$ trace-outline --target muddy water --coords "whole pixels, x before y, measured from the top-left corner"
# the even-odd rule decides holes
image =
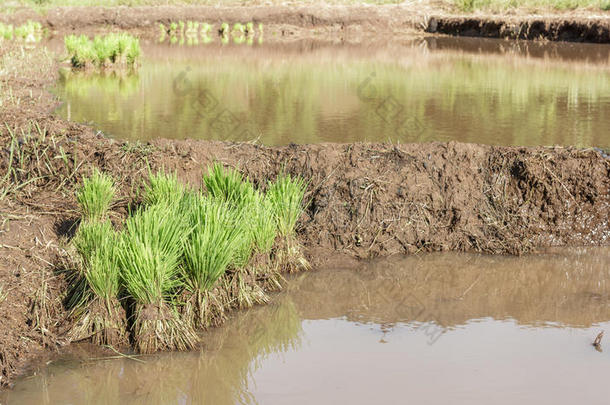
[[[302,42],[291,44],[220,45],[216,43],[196,46],[145,45],[143,62],[138,75],[102,76],[63,73],[56,92],[66,102],[58,111],[71,120],[93,123],[106,134],[118,138],[147,140],[158,137],[182,139],[189,138],[246,141],[255,139],[265,144],[373,141],[414,142],[451,140],[499,145],[565,145],[610,147],[610,47],[584,44],[540,44],[476,39],[427,38],[393,43],[374,43],[366,45],[339,45]]]
[[[610,394],[607,378],[610,372],[610,342],[606,351],[598,352],[590,345],[599,330],[610,329],[610,248],[553,252],[521,258],[452,254],[435,254],[379,261],[348,269],[339,268],[303,274],[291,279],[287,290],[275,297],[270,305],[240,313],[225,326],[205,334],[203,349],[188,353],[172,353],[134,359],[94,360],[85,352],[62,357],[30,378],[20,381],[1,403],[16,404],[321,404],[402,404],[406,403],[497,404],[533,403],[540,404],[584,403],[605,404]]]

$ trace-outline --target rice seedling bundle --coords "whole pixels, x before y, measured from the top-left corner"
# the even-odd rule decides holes
[[[159,204],[169,206],[180,203],[185,195],[185,191],[183,185],[178,180],[177,173],[170,174],[163,171],[159,171],[155,174],[149,174],[149,183],[145,186],[144,203],[149,206]]]
[[[6,24],[0,23],[0,40],[10,40],[17,39],[26,42],[37,42],[41,40],[43,31],[41,23],[28,20],[26,23],[16,27],[11,24]]]
[[[85,35],[69,35],[64,38],[65,47],[73,67],[78,68],[89,68],[96,67],[100,68],[121,67],[131,67],[136,66],[140,53],[140,45],[138,39],[126,33],[111,33],[103,36],[97,36],[92,40]]]
[[[221,318],[224,311],[222,300],[211,293],[218,281],[225,273],[229,265],[244,242],[240,227],[236,226],[240,220],[239,214],[225,201],[217,198],[207,198],[200,195],[190,199],[189,206],[190,223],[193,228],[186,241],[184,250],[185,256],[184,276],[189,294],[187,312],[191,312],[190,316],[198,327],[207,327],[214,318]]]
[[[83,178],[83,184],[77,194],[77,200],[80,206],[82,213],[83,221],[101,221],[105,219],[109,208],[115,193],[115,187],[111,177],[95,169],[91,177]]]
[[[181,319],[176,308],[176,294],[184,287],[178,270],[183,254],[183,245],[189,231],[187,222],[176,206],[166,206],[158,204],[143,210],[139,210],[127,220],[118,256],[121,268],[121,279],[126,290],[134,301],[132,330],[137,349],[144,354],[162,350],[185,350],[193,347],[197,338],[189,322]]]
[[[242,228],[243,242],[236,253],[232,263],[236,268],[241,268],[246,266],[250,258],[254,246],[251,232],[249,230],[249,226],[251,222],[252,211],[256,198],[256,192],[251,182],[244,178],[240,172],[231,168],[225,169],[221,164],[215,163],[208,171],[207,175],[204,175],[203,182],[210,197],[222,200],[230,204],[237,213],[242,218],[240,222]]]
[[[289,175],[281,173],[278,177],[275,182],[268,184],[267,195],[269,199],[276,221],[277,230],[279,235],[275,256],[277,263],[283,270],[292,271],[296,268],[308,269],[309,265],[301,253],[301,248],[296,238],[295,232],[296,224],[303,210],[302,206],[306,187],[305,181],[300,178],[293,178]]]
[[[70,299],[73,315],[76,321],[70,332],[71,340],[80,340],[91,337],[94,343],[110,345],[121,345],[127,343],[127,333],[125,313],[119,302],[119,265],[117,253],[119,238],[109,221],[82,222],[74,238],[74,244],[81,258],[82,267],[81,273],[76,276],[71,293]]]

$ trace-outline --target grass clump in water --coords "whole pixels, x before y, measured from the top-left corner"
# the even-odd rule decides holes
[[[132,332],[137,349],[142,353],[149,353],[161,350],[184,350],[192,348],[198,339],[190,323],[180,318],[176,305],[176,296],[183,286],[179,271],[179,267],[183,252],[183,245],[188,232],[184,217],[176,208],[156,205],[143,210],[139,210],[127,220],[119,252],[119,258],[121,266],[121,277],[125,288],[134,303],[133,309]]]
[[[85,178],[82,186],[77,195],[77,200],[81,209],[84,221],[100,221],[104,220],[115,194],[115,187],[111,177],[95,169],[91,177]]]
[[[141,52],[140,48],[139,39],[125,33],[111,33],[103,36],[97,36],[92,40],[85,35],[69,35],[64,38],[65,47],[73,67],[86,69],[93,68],[117,68],[136,67]]]
[[[301,251],[301,247],[296,238],[296,234],[295,230],[297,222],[303,210],[302,206],[306,187],[305,181],[299,178],[293,178],[289,175],[281,173],[278,177],[275,182],[268,184],[267,194],[275,217],[279,239],[275,254],[275,259],[277,263],[283,270],[292,271],[298,268],[306,269],[310,266],[303,256]]]

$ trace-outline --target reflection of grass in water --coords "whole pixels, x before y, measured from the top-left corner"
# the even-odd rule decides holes
[[[95,97],[61,90],[73,103],[73,119],[105,123],[110,112],[120,115],[114,120],[112,130],[116,135],[127,136],[134,134],[147,138],[161,135],[167,137],[204,136],[208,139],[239,139],[243,127],[251,130],[246,136],[262,136],[262,141],[269,144],[286,143],[288,139],[301,143],[316,143],[336,132],[335,118],[349,123],[340,129],[345,138],[336,141],[373,140],[433,140],[438,134],[451,133],[454,139],[466,142],[495,141],[499,123],[505,123],[503,143],[519,145],[534,144],[552,144],[601,145],[607,123],[598,105],[610,90],[610,75],[562,67],[543,67],[535,65],[508,65],[504,62],[489,62],[458,57],[438,64],[430,63],[415,67],[355,60],[349,64],[318,62],[296,64],[260,61],[245,63],[226,58],[199,65],[187,74],[188,88],[177,94],[173,88],[173,79],[190,64],[147,64],[140,71],[142,93],[128,99],[116,98],[109,88],[98,87]],[[414,116],[424,125],[424,133],[415,139],[398,135],[400,119]],[[226,108],[242,125],[241,129],[210,130],[218,113]],[[403,110],[385,122],[377,116],[379,103],[392,95]],[[363,88],[363,92],[374,91],[376,95],[369,103],[358,99],[357,89],[374,71],[375,75],[370,88]],[[213,97],[218,103],[201,104],[207,95]],[[172,123],[158,122],[160,116]],[[456,120],[449,127],[446,119]]]
[[[262,359],[272,354],[298,349],[301,341],[301,321],[295,305],[289,296],[280,295],[273,304],[237,313],[235,318],[222,327],[211,330],[204,335],[204,349],[199,353],[175,352],[136,358],[144,363],[130,359],[123,359],[86,363],[65,371],[51,368],[44,371],[34,378],[26,380],[9,398],[16,403],[27,402],[19,395],[24,395],[32,402],[45,404],[64,403],[85,403],[108,404],[124,403],[153,405],[186,403],[219,405],[240,403],[256,405],[256,400],[249,392],[249,383],[253,373],[261,364]]]

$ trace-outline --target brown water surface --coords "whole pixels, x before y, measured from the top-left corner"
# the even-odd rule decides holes
[[[5,394],[3,404],[332,404],[490,404],[534,403],[539,404],[605,404],[610,396],[610,350],[598,352],[590,344],[600,329],[610,329],[610,248],[561,250],[521,258],[448,253],[385,259],[363,264],[359,268],[327,270],[302,274],[291,279],[287,290],[274,297],[271,305],[241,312],[224,326],[205,333],[203,349],[186,353],[168,353],[134,359],[121,358],[103,361],[86,361],[87,353],[62,357],[35,375],[18,382],[14,390]]]
[[[395,42],[379,42],[357,45],[312,42],[247,44],[183,46],[164,44],[144,44],[143,61],[137,75],[97,75],[63,72],[55,92],[65,101],[59,111],[62,116],[75,121],[92,123],[108,135],[123,139],[187,138],[244,141],[255,140],[268,145],[299,143],[378,141],[404,142],[455,141],[502,145],[564,145],[610,147],[610,49],[607,45],[518,42],[465,38],[442,38],[428,37]]]

